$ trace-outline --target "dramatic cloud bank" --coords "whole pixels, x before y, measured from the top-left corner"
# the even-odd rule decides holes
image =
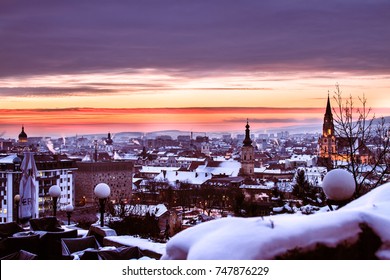
[[[6,110],[0,119],[1,131],[6,130],[11,137],[24,122],[31,131],[53,130],[68,123],[67,131],[99,129],[107,131],[107,126],[123,131],[129,129],[180,129],[185,127],[202,131],[237,129],[241,119],[251,118],[254,129],[267,129],[272,126],[314,124],[323,114],[307,114],[306,109],[291,115],[279,115],[279,108],[321,108],[325,106],[328,91],[332,92],[336,83],[340,84],[347,94],[360,95],[364,92],[373,108],[390,108],[389,92],[390,70],[390,33],[387,29],[390,25],[390,2],[385,0],[300,0],[296,1],[284,0],[269,1],[247,0],[184,1],[180,0],[121,1],[85,0],[53,1],[49,0],[21,1],[4,0],[0,4],[0,96],[2,100],[0,109],[27,110],[20,114]],[[166,119],[152,110],[150,115],[125,112],[120,108],[202,108],[193,114],[188,111],[184,114],[168,113]],[[263,111],[230,111],[201,112],[205,107],[214,108],[250,107],[277,108],[267,114]],[[103,114],[75,110],[64,121],[59,114],[38,113],[39,109],[58,110],[68,108],[90,108]],[[106,109],[119,109],[109,114]]]
[[[170,69],[184,73],[203,75],[205,71],[219,71],[227,69],[273,71],[297,70],[356,71],[375,73],[390,70],[389,52],[390,36],[388,31],[390,3],[382,0],[364,1],[339,0],[321,1],[261,1],[251,0],[239,2],[233,0],[205,1],[64,1],[36,0],[38,1],[3,1],[0,5],[1,24],[0,29],[1,44],[0,49],[0,77],[38,74],[94,72],[104,69],[141,68]]]

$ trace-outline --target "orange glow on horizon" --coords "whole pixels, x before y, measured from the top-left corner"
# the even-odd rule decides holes
[[[106,108],[66,108],[61,109],[21,110],[1,109],[0,127],[4,127],[8,135],[18,135],[22,124],[30,136],[56,135],[61,134],[69,135],[95,133],[132,131],[147,132],[159,130],[179,130],[205,132],[242,131],[248,117],[252,130],[266,130],[274,128],[284,128],[288,126],[307,125],[317,126],[320,132],[325,108],[159,108],[155,109],[151,108],[128,109],[122,108],[118,109]],[[390,114],[390,109],[385,108],[379,111]]]
[[[337,82],[346,95],[360,96],[363,92],[368,100],[368,106],[372,106],[378,117],[390,115],[390,102],[388,98],[389,80],[386,75],[366,76],[359,76],[346,73],[300,73],[222,72],[196,76],[182,76],[154,69],[124,70],[116,72],[24,77],[23,79],[9,78],[0,80],[0,94],[2,98],[0,110],[0,135],[15,137],[20,132],[20,128],[23,123],[29,136],[93,133],[132,131],[148,132],[155,130],[186,130],[211,132],[228,131],[242,131],[244,122],[249,118],[251,129],[264,131],[269,129],[311,125],[321,130],[328,91],[332,95]]]

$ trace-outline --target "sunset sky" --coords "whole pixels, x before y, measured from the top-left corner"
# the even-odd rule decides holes
[[[390,116],[390,2],[385,0],[309,0],[305,1],[277,0],[229,0],[101,1],[54,1],[50,0],[20,1],[3,0],[0,4],[0,136],[16,138],[23,124],[29,136],[63,136],[126,131],[149,131],[173,129],[210,132],[244,130],[247,117],[253,130],[260,131],[291,126],[316,126],[320,131],[328,93],[332,95],[337,83],[346,95],[360,96],[364,93],[377,116]]]

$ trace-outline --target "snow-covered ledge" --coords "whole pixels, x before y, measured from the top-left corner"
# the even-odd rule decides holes
[[[142,250],[145,255],[152,258],[159,259],[165,253],[166,243],[161,243],[153,242],[149,240],[126,235],[122,236],[108,236],[104,238],[103,245],[106,246],[113,246],[118,247],[122,246],[137,247]]]
[[[116,231],[106,226],[104,226],[102,227],[96,224],[92,225],[91,225],[88,231],[87,236],[94,235],[101,246],[103,243],[104,238],[110,236],[117,236],[117,235]]]
[[[390,182],[375,189],[358,199],[353,201],[337,211],[322,212],[311,215],[280,215],[261,218],[225,218],[204,223],[180,232],[167,243],[166,250],[161,259],[165,260],[174,259],[212,260],[233,259],[251,260],[260,259],[273,259],[285,256],[292,252],[306,252],[315,251],[319,247],[336,248],[341,246],[342,251],[349,246],[357,243],[362,236],[368,237],[371,244],[377,240],[377,246],[364,242],[360,242],[368,250],[373,249],[373,256],[379,259],[390,259]],[[341,258],[336,253],[335,258]],[[323,259],[330,259],[328,255]],[[375,239],[372,243],[370,238]]]

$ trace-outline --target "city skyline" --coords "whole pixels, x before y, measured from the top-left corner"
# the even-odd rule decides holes
[[[29,136],[67,136],[79,134],[131,131],[179,130],[213,132],[243,130],[247,117],[253,130],[266,130],[291,126],[317,125],[320,132],[328,92],[332,95],[337,83],[345,95],[366,96],[377,117],[390,115],[390,101],[388,97],[390,86],[390,49],[390,36],[387,30],[390,23],[387,12],[390,6],[386,1],[302,1],[291,3],[285,0],[268,2],[207,1],[185,2],[181,1],[113,3],[95,1],[93,5],[83,1],[60,3],[44,0],[31,3],[27,1],[1,3],[0,48],[0,115],[0,136],[16,138],[23,124]]]

